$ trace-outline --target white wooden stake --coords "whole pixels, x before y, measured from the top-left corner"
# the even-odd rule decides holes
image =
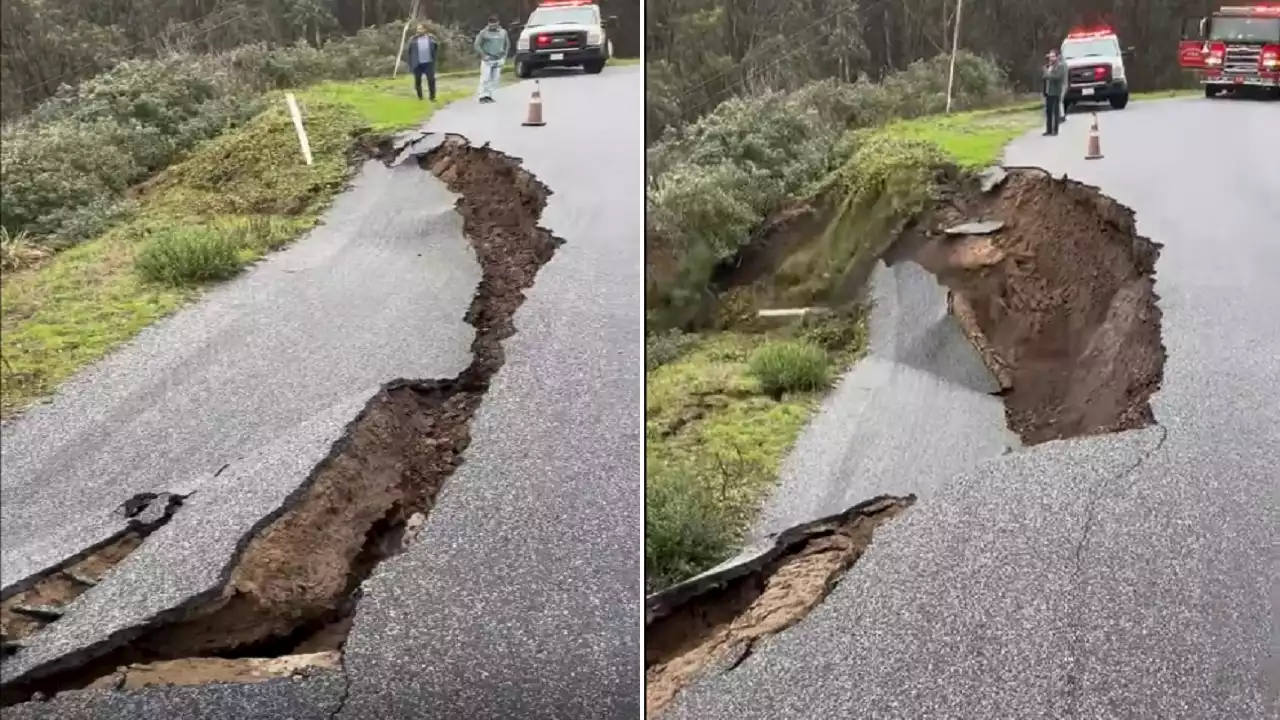
[[[946,107],[946,113],[948,114],[952,111],[953,97],[953,89],[955,73],[956,57],[958,49],[958,42],[960,30],[961,15],[963,4],[963,0],[957,0],[956,12],[955,16],[953,36],[953,44],[951,52],[949,75],[947,88]]]
[[[409,18],[406,22],[402,32],[402,37],[398,51],[393,63],[393,72],[392,76],[393,80],[397,76],[399,63],[403,55],[408,32],[410,25],[416,21],[418,9],[419,0],[414,0]]]
[[[309,166],[313,164],[313,159],[309,142],[303,123],[300,110],[295,97],[293,93],[285,93],[286,100],[295,128],[305,162]]]

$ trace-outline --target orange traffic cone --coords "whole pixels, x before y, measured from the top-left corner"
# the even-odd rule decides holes
[[[1097,115],[1094,113],[1088,137],[1087,150],[1085,158],[1088,160],[1101,159],[1103,156],[1100,147],[1100,141]]]
[[[545,126],[542,115],[542,103],[540,93],[540,85],[538,81],[535,81],[535,87],[532,94],[528,108],[527,119],[521,125],[528,126]]]

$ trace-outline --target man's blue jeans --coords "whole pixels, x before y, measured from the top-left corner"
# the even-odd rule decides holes
[[[481,59],[481,79],[479,89],[479,97],[484,98],[492,98],[494,92],[499,85],[501,69],[504,61],[500,59],[495,60]]]
[[[1047,134],[1056,135],[1058,132],[1060,122],[1061,102],[1060,97],[1055,94],[1046,94],[1044,97],[1044,104]]]

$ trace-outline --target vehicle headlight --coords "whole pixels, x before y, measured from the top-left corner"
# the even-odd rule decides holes
[[[600,45],[602,42],[602,33],[598,30],[590,30],[587,34],[587,43],[590,45]]]
[[[528,35],[521,35],[517,41],[517,51],[527,51],[530,46],[530,39]]]

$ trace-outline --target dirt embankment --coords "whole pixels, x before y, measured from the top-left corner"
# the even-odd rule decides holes
[[[40,668],[4,688],[3,704],[90,685],[115,687],[251,680],[311,667],[332,665],[349,629],[361,585],[378,563],[401,551],[414,539],[444,482],[460,464],[470,440],[469,425],[504,357],[501,342],[515,333],[512,317],[541,268],[561,242],[537,224],[550,191],[514,159],[487,147],[473,147],[462,137],[450,136],[441,145],[415,158],[461,196],[457,206],[482,268],[482,278],[465,320],[476,328],[470,366],[455,379],[391,382],[363,409],[326,460],[315,469],[296,501],[247,543],[228,571],[228,580],[218,594],[186,609],[177,619],[146,630],[116,647],[100,649],[95,657],[65,658],[54,667]],[[396,148],[383,148],[383,159],[393,158]],[[308,657],[288,662],[286,655]]]
[[[672,611],[649,622],[645,632],[646,716],[656,718],[684,687],[710,672],[736,667],[749,655],[756,642],[790,628],[821,603],[843,575],[866,552],[878,527],[902,513],[915,501],[915,497],[885,498],[866,503],[829,522],[820,522],[802,532],[759,567],[679,603]]]
[[[1154,276],[1159,245],[1137,234],[1133,212],[1094,188],[1035,169],[1010,169],[1005,180],[985,193],[975,187],[955,194],[932,214],[929,232],[909,235],[885,258],[889,263],[908,258],[928,269],[951,291],[952,311],[1003,388],[1008,425],[1029,445],[1055,439],[1141,428],[1155,423],[1149,400],[1161,383],[1165,358]]]
[[[1003,389],[1008,425],[1027,443],[1145,427],[1155,421],[1148,401],[1161,383],[1165,358],[1154,275],[1160,245],[1137,234],[1133,212],[1092,187],[1030,168],[1002,169],[981,179],[942,167],[935,174],[926,209],[908,218],[891,212],[904,203],[886,190],[874,204],[840,215],[841,204],[828,196],[821,204],[780,210],[717,276],[724,298],[741,289],[767,302],[783,300],[809,282],[791,277],[798,266],[817,293],[792,299],[808,304],[822,299],[837,304],[860,300],[875,261],[920,263],[950,289],[953,312]],[[828,268],[829,274],[814,275],[812,268]],[[975,227],[955,232],[961,224]]]

